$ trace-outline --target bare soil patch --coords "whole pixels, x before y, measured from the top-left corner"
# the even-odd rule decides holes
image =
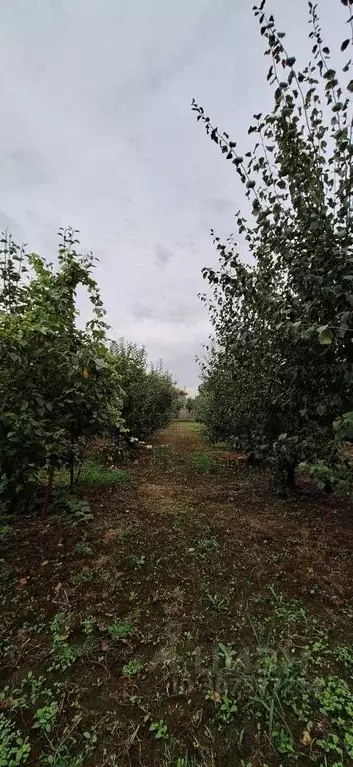
[[[289,731],[297,751],[296,764],[311,764],[309,751],[301,742],[305,716],[286,720],[285,735],[269,735],[265,712],[247,714],[253,676],[249,659],[237,669],[244,686],[235,711],[222,710],[226,674],[235,668],[235,658],[254,658],[266,647],[272,658],[294,657],[319,640],[331,655],[323,655],[322,666],[350,681],[348,660],[339,664],[333,649],[353,642],[353,529],[347,504],[318,493],[301,493],[289,502],[275,497],[265,474],[205,443],[197,427],[174,424],[156,438],[149,459],[131,466],[133,480],[129,485],[97,488],[84,494],[94,513],[93,522],[72,527],[52,517],[44,524],[37,519],[17,518],[13,534],[4,540],[0,564],[1,592],[0,619],[2,696],[0,707],[32,745],[27,765],[53,764],[57,767],[124,767],[128,765],[184,767],[199,765],[264,767],[291,763],[291,750],[283,751]],[[59,709],[48,731],[34,726],[37,710],[55,701]],[[192,463],[193,456],[206,453],[216,460],[217,470],[206,462]],[[31,679],[45,678],[40,693],[30,696]],[[168,460],[161,454],[165,447],[170,450]],[[328,751],[327,765],[334,764]]]

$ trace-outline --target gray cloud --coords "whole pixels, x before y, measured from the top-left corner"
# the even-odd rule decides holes
[[[173,257],[173,253],[166,248],[160,245],[157,245],[155,250],[156,256],[156,260],[157,264],[163,267],[169,264],[170,262]]]
[[[147,321],[156,324],[160,324],[164,325],[168,323],[173,324],[189,324],[194,318],[198,318],[199,314],[199,308],[196,302],[193,307],[188,304],[178,304],[169,308],[168,302],[158,308],[154,308],[140,303],[135,304],[132,310],[132,314],[133,318],[139,321]]]
[[[15,218],[9,216],[2,210],[0,210],[0,225],[1,231],[7,230],[12,233],[13,236],[23,238],[23,231],[21,227],[19,227],[18,223]]]
[[[2,119],[0,125],[1,168],[0,183],[1,205],[0,224],[28,242],[30,248],[54,259],[58,227],[70,224],[81,230],[83,248],[91,249],[101,258],[96,272],[113,335],[145,344],[152,361],[162,357],[182,386],[196,388],[199,378],[194,354],[200,354],[210,330],[206,311],[196,296],[205,289],[200,268],[218,263],[209,233],[211,226],[224,238],[234,229],[233,212],[243,205],[243,194],[233,167],[222,158],[191,113],[190,102],[194,95],[219,127],[235,136],[243,153],[253,145],[246,130],[254,112],[268,109],[273,99],[265,78],[268,64],[248,0],[182,0],[172,4],[161,0],[135,0],[130,4],[117,0],[19,0],[2,4],[0,35],[0,84],[2,96]],[[309,56],[306,0],[267,0],[281,27],[288,30],[287,47],[305,64]],[[330,44],[339,44],[345,11],[332,18],[332,0],[320,0],[322,23]],[[83,319],[89,309],[84,297],[79,295]]]
[[[137,303],[132,310],[132,315],[134,319],[139,320],[150,320],[154,318],[155,314],[153,310],[147,306]]]
[[[217,214],[221,215],[228,212],[232,211],[234,207],[233,202],[230,200],[219,198],[214,198],[205,201],[207,204],[210,210]]]
[[[199,308],[197,304],[192,307],[187,304],[182,305],[182,304],[174,306],[170,310],[166,312],[165,317],[166,321],[176,324],[188,325],[191,321],[199,316]]]
[[[43,168],[40,152],[32,148],[18,147],[9,153],[15,167],[15,173],[17,173],[19,181],[24,184],[43,183],[46,179],[46,175]]]

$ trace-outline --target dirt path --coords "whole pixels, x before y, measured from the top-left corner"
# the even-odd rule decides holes
[[[290,502],[274,497],[265,475],[245,467],[241,458],[206,445],[196,425],[176,423],[158,436],[146,458],[131,466],[129,482],[83,492],[94,512],[93,522],[73,528],[51,518],[45,526],[38,520],[18,519],[15,537],[5,545],[1,565],[2,605],[1,610],[2,676],[9,688],[0,707],[11,709],[12,694],[29,671],[44,677],[47,691],[37,704],[45,707],[56,695],[61,712],[48,737],[39,729],[32,730],[33,704],[28,702],[25,714],[13,713],[15,724],[30,734],[32,749],[28,765],[50,764],[42,759],[57,752],[62,741],[71,758],[53,761],[54,767],[124,767],[130,765],[174,767],[242,765],[287,764],[286,757],[270,743],[268,732],[258,735],[253,715],[237,718],[222,696],[227,685],[223,675],[240,663],[237,673],[249,695],[249,680],[244,669],[259,643],[295,649],[309,641],[306,631],[331,631],[337,644],[352,625],[353,544],[352,529],[344,518],[345,507],[336,509],[335,502],[319,495]],[[82,752],[83,762],[73,761]],[[296,723],[293,738],[299,737]]]

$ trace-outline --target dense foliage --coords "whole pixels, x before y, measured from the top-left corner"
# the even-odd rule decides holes
[[[112,343],[111,349],[116,361],[116,364],[124,394],[122,409],[122,415],[124,422],[124,427],[128,429],[130,435],[139,439],[146,439],[157,430],[166,426],[177,413],[179,398],[170,374],[164,370],[161,364],[157,367],[148,367],[146,350],[134,344],[122,340]]]
[[[214,341],[204,366],[204,381],[201,390],[202,416],[214,438],[225,439],[256,456],[270,461],[275,471],[287,485],[293,484],[295,467],[302,461],[321,461],[332,466],[339,458],[332,422],[353,408],[353,279],[352,164],[353,154],[351,100],[353,82],[348,75],[352,64],[346,52],[352,42],[353,16],[349,17],[349,35],[340,46],[344,55],[342,84],[331,61],[331,54],[322,37],[316,5],[309,3],[312,61],[303,69],[297,67],[296,58],[286,52],[283,32],[277,32],[273,16],[265,13],[265,0],[253,9],[271,61],[266,81],[274,88],[274,109],[269,115],[256,114],[248,132],[256,137],[255,149],[241,156],[227,133],[220,133],[194,100],[193,107],[210,137],[236,169],[251,207],[251,222],[239,211],[236,216],[239,239],[223,243],[215,236],[220,258],[219,270],[205,269],[204,275],[213,287],[215,299],[210,307],[214,330]]]
[[[193,397],[188,397],[186,400],[185,407],[186,411],[191,415],[194,415],[195,413],[195,398]]]
[[[61,233],[57,270],[36,254],[28,255],[7,236],[3,236],[0,266],[0,397],[2,404],[0,420],[0,466],[1,498],[13,508],[16,501],[25,499],[34,482],[38,482],[39,472],[45,468],[48,472],[48,486],[43,508],[45,514],[49,500],[54,470],[59,466],[70,465],[72,477],[78,441],[87,435],[100,433],[113,423],[121,424],[121,392],[115,360],[107,345],[104,312],[96,283],[92,277],[93,255],[80,255],[76,249],[78,241],[73,230]],[[88,290],[93,309],[93,317],[84,330],[78,328],[75,321],[77,312],[75,307],[76,291],[80,285]]]

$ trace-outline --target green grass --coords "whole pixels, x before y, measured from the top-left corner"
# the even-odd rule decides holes
[[[7,523],[3,524],[1,518],[0,519],[0,543],[5,543],[13,536],[14,532],[13,528],[9,525]]]
[[[167,445],[157,445],[153,451],[152,457],[153,463],[156,468],[160,470],[173,470],[177,467],[178,461],[178,456],[173,446]]]
[[[120,484],[128,484],[131,480],[130,472],[114,468],[115,469],[111,469],[89,457],[84,463],[81,470],[78,481],[77,486],[96,487],[102,487]],[[61,487],[69,485],[69,470],[63,469],[56,473],[54,480],[54,484]]]
[[[190,456],[190,460],[192,468],[198,473],[207,474],[212,474],[217,472],[218,468],[218,464],[214,457],[207,453],[195,453]]]
[[[350,600],[351,550],[340,529],[331,531],[322,560],[316,542],[322,519],[308,512],[308,505],[275,500],[260,483],[252,489],[255,473],[239,472],[240,493],[233,504],[223,489],[234,489],[233,469],[218,463],[218,453],[193,434],[195,423],[187,422],[190,443],[183,446],[183,424],[170,428],[168,446],[156,445],[148,461],[141,462],[135,480],[124,492],[124,515],[120,515],[119,501],[105,503],[107,492],[69,494],[64,486],[56,487],[57,504],[62,499],[63,526],[59,516],[42,525],[27,518],[17,519],[13,538],[6,539],[6,560],[0,560],[0,646],[5,686],[0,689],[0,765],[18,767],[125,767],[134,763],[157,767],[347,767],[353,763],[353,616]],[[129,473],[107,469],[91,456],[84,466],[80,482],[95,486],[115,474],[127,482]],[[68,472],[60,472],[61,485],[68,481]],[[77,526],[91,520],[87,533]],[[219,474],[209,474],[215,460]],[[5,527],[12,518],[2,517]]]
[[[202,429],[202,425],[201,423],[196,421],[182,420],[178,420],[174,422],[174,423],[182,425],[182,429],[186,431],[199,433]]]

